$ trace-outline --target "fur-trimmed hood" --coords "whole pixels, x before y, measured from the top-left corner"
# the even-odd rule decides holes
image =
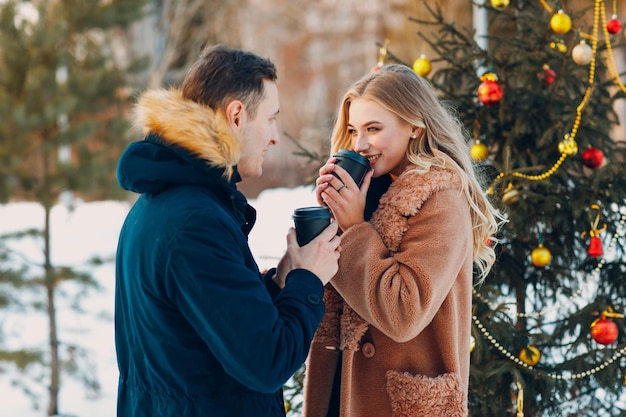
[[[134,114],[134,122],[137,127],[141,128],[146,136],[142,140],[131,143],[120,157],[117,168],[117,175],[120,186],[124,189],[141,194],[155,194],[173,186],[190,185],[205,187],[221,187],[243,205],[246,198],[237,194],[236,183],[241,180],[236,165],[241,155],[241,142],[222,114],[207,107],[184,98],[178,89],[163,90],[148,90],[138,98]]]
[[[198,158],[207,162],[210,166],[223,168],[228,179],[232,174],[233,167],[237,164],[241,154],[241,142],[229,125],[221,112],[217,112],[208,107],[184,98],[180,90],[173,88],[169,89],[148,90],[139,97],[134,111],[134,124],[142,129],[145,134],[151,133],[157,135],[165,144],[178,146],[187,150]]]

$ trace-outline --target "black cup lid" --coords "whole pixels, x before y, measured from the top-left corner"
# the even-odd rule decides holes
[[[296,208],[294,211],[293,216],[298,217],[322,217],[326,218],[331,216],[331,213],[328,207],[322,206],[313,206],[309,207]]]
[[[332,156],[337,157],[341,157],[350,159],[369,168],[370,164],[368,159],[364,156],[354,151],[346,149],[340,149]]]

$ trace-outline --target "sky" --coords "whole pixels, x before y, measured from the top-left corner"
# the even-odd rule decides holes
[[[63,417],[110,417],[115,415],[115,408],[118,373],[115,356],[113,321],[114,291],[114,268],[112,263],[94,270],[94,275],[102,287],[100,291],[92,293],[83,304],[89,314],[78,314],[67,308],[60,308],[59,315],[60,338],[86,349],[93,361],[88,366],[96,371],[101,387],[101,394],[96,398],[90,398],[81,384],[69,378],[64,378],[59,400],[59,410]],[[67,264],[78,267],[93,256],[114,257],[118,234],[130,204],[123,202],[104,202],[88,203],[76,201],[73,212],[64,205],[56,205],[51,212],[52,249],[51,254],[54,265]],[[256,198],[249,201],[257,210],[257,222],[249,237],[250,246],[261,269],[274,267],[286,249],[286,234],[293,223],[291,216],[295,208],[317,205],[312,187],[304,186],[292,189],[282,188],[265,190]],[[44,315],[23,317],[18,314],[0,310],[0,327],[5,333],[5,342],[10,346],[46,346],[48,331]],[[40,410],[33,410],[31,402],[22,392],[11,387],[7,374],[0,374],[0,417],[42,417],[46,415],[47,396],[42,387],[42,403]],[[0,234],[34,227],[41,228],[43,224],[43,209],[35,203],[14,203],[0,206]],[[41,249],[32,242],[26,242],[16,247],[35,261],[42,261]],[[71,288],[63,288],[71,296],[75,291]]]

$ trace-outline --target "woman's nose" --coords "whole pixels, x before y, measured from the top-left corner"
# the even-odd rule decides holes
[[[363,133],[361,133],[356,136],[353,146],[353,147],[356,152],[363,152],[367,150],[369,146],[368,141],[367,135]]]

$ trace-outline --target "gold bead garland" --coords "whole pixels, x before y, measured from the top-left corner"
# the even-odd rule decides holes
[[[529,175],[518,172],[512,172],[510,175],[514,177],[526,179],[532,181],[538,181],[546,179],[555,173],[560,167],[569,154],[563,152],[560,156],[556,163],[549,169],[545,172],[541,174],[535,175]],[[496,183],[506,175],[506,174],[502,172],[494,179],[494,183]]]
[[[510,360],[527,369],[555,380],[572,380],[585,378],[601,371],[626,354],[626,346],[623,346],[615,352],[613,356],[595,367],[586,371],[577,373],[571,373],[566,375],[538,370],[534,367],[524,362],[504,347],[493,337],[476,316],[472,316],[474,322],[476,326],[487,340],[502,354]]]

